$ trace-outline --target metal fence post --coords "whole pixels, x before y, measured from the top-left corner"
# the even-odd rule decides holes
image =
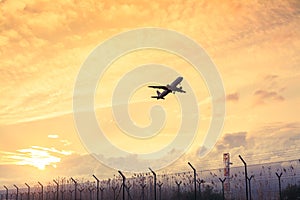
[[[188,162],[189,166],[193,169],[194,175],[194,199],[197,200],[197,189],[196,186],[197,188],[196,183],[196,179],[197,173],[196,175],[196,170],[190,162]]]
[[[247,164],[243,159],[240,154],[239,157],[243,163],[244,164],[245,172],[245,176],[246,190],[246,199],[248,200],[248,182],[247,177],[248,179],[247,172]]]
[[[97,200],[99,200],[99,182],[100,182],[98,178],[94,175],[91,175],[96,179],[97,183]]]
[[[156,200],[156,195],[157,197],[156,192],[156,180],[157,182],[156,178],[156,174],[150,167],[149,169],[152,173],[154,177],[154,200]]]

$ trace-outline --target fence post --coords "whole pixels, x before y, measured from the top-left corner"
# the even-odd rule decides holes
[[[94,175],[91,175],[96,179],[97,183],[97,200],[99,200],[99,182],[100,182],[98,178]]]
[[[25,185],[26,185],[28,189],[27,194],[27,200],[30,200],[30,187],[26,182]]]
[[[126,178],[120,170],[118,171],[119,173],[122,177],[122,181],[123,193],[123,200],[125,200],[125,188],[126,184],[125,186],[126,182],[125,184]]]
[[[6,199],[8,199],[8,189],[4,184],[4,188],[6,189]]]
[[[275,173],[278,179],[279,183],[279,194],[280,200],[282,200],[281,186],[281,181],[282,171],[279,175],[277,172]]]
[[[190,162],[188,162],[189,166],[193,169],[194,175],[194,199],[197,200],[197,194],[196,183],[196,179],[197,173],[196,175],[196,170]]]
[[[71,177],[71,179],[74,183],[75,188],[74,191],[74,199],[77,200],[77,181],[74,181],[76,180]]]
[[[59,184],[54,178],[53,181],[56,185],[56,200],[60,199],[58,198],[59,196]]]
[[[156,174],[150,167],[149,169],[152,173],[154,177],[154,200],[156,200]]]
[[[43,186],[39,181],[38,183],[41,187],[41,199],[43,200]]]
[[[247,177],[248,179],[247,172],[247,164],[243,159],[240,154],[239,157],[243,163],[244,164],[245,172],[245,176],[246,190],[246,199],[248,200],[248,182]]]
[[[16,200],[18,200],[19,189],[15,184],[13,185],[16,189]]]

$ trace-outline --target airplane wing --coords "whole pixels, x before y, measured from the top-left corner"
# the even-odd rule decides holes
[[[158,89],[169,90],[169,88],[165,86],[147,86],[150,88],[154,88]]]
[[[177,90],[177,92],[184,93],[186,93],[186,91],[182,90]]]
[[[176,88],[172,91],[174,91],[182,93],[186,93],[186,91],[182,90],[182,86],[181,88]]]

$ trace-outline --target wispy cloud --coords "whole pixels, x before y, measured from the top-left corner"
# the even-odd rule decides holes
[[[32,146],[32,147],[24,149],[20,149],[15,152],[9,152],[1,151],[2,156],[1,160],[1,164],[10,164],[23,165],[27,165],[35,167],[42,170],[47,166],[51,166],[56,167],[56,164],[60,162],[62,156],[72,155],[72,152],[63,150],[58,150],[54,148],[49,148],[37,146]]]
[[[298,35],[299,3],[288,1],[267,2],[263,3],[255,2],[226,1],[221,7],[218,2],[179,1],[175,3],[161,2],[152,2],[150,6],[145,0],[138,3],[128,2],[121,2],[117,4],[107,1],[101,3],[92,1],[75,5],[72,1],[53,3],[47,0],[42,2],[20,1],[3,1],[0,5],[2,13],[1,23],[0,54],[1,74],[0,91],[3,95],[0,101],[0,123],[7,124],[53,117],[72,112],[72,95],[75,78],[82,63],[92,49],[100,42],[116,33],[133,28],[147,26],[156,26],[170,28],[189,35],[206,48],[211,55],[217,60],[236,52],[236,60],[246,62],[248,57],[251,62],[247,63],[239,62],[238,65],[247,65],[253,67],[256,63],[252,61],[263,59],[268,61],[276,55],[280,56],[274,60],[288,57],[291,65],[295,65],[299,62],[298,53]],[[220,68],[227,66],[227,60],[219,62]],[[225,83],[233,77],[223,76]],[[123,22],[119,21],[121,16]],[[247,83],[238,83],[242,85]]]
[[[51,134],[47,136],[49,137],[47,138],[55,139],[59,138],[59,136],[55,134]]]
[[[260,89],[257,89],[254,93],[254,100],[256,105],[259,104],[272,103],[277,102],[281,102],[285,100],[284,96],[281,94],[284,92],[285,86],[282,82],[281,84],[280,77],[277,75],[275,75],[271,74],[273,75],[268,75],[264,77],[261,81]]]
[[[227,95],[226,96],[226,101],[232,101],[237,102],[239,99],[239,93],[237,92],[233,93],[231,93]]]
[[[257,90],[256,92],[255,90],[254,96],[258,98],[256,100],[258,104],[267,103],[265,102],[272,101],[284,101],[284,97],[281,95],[277,93],[279,92],[271,91],[261,90]]]

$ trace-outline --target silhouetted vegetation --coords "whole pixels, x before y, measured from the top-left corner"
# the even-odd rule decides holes
[[[300,199],[300,185],[291,185],[289,184],[283,191],[282,193],[283,199],[290,200],[295,200]]]
[[[201,195],[201,199],[210,200],[222,200],[222,195],[221,193],[214,190],[214,188],[208,185],[203,188],[202,189]],[[181,192],[179,195],[178,192],[175,192],[171,199],[189,200],[194,200],[194,192],[192,191],[190,192]],[[200,193],[198,191],[197,196],[200,197]]]

